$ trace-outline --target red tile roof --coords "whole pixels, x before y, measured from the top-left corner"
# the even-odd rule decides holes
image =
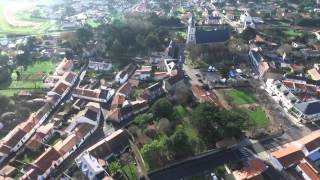
[[[320,131],[316,131],[296,141],[299,143],[304,145],[308,151],[312,151],[320,147]]]
[[[302,148],[295,144],[287,144],[287,146],[271,153],[271,155],[275,158],[286,168],[290,167],[290,166],[295,164],[301,161],[304,157],[305,156],[303,152],[302,153]]]
[[[313,168],[306,162],[302,163],[301,162],[298,166],[298,168],[299,168],[312,180],[320,180],[320,176],[319,175],[314,168]]]
[[[236,180],[238,180],[263,179],[262,177],[261,179],[261,174],[267,169],[266,165],[259,159],[248,160],[248,166],[243,168],[244,169],[234,171],[232,174],[233,174]]]
[[[54,87],[52,91],[60,95],[62,95],[69,87],[69,85],[64,82],[60,81],[59,81],[57,85]]]
[[[216,95],[211,92],[206,91],[201,87],[197,85],[192,85],[192,89],[191,87],[194,96],[201,102],[207,102],[212,103],[220,107],[224,108],[223,104],[221,103]]]
[[[77,74],[73,72],[68,72],[64,73],[64,74],[62,78],[64,80],[69,83],[72,83],[75,78],[76,78]]]
[[[94,89],[96,90],[81,88],[77,88],[74,90],[74,94],[81,96],[83,96],[95,98],[99,98],[101,91],[100,89]]]
[[[125,97],[121,95],[117,94],[118,95],[115,95],[112,101],[111,105],[111,109],[119,108],[122,107],[122,106],[125,101]]]
[[[64,154],[58,152],[57,150],[52,147],[49,147],[44,153],[33,162],[33,165],[40,169],[40,170],[45,171],[56,161]]]

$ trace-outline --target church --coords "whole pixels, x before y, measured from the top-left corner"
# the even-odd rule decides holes
[[[221,43],[226,41],[230,39],[230,33],[228,29],[216,29],[208,31],[200,29],[198,25],[198,28],[197,28],[194,21],[193,17],[192,15],[189,19],[188,24],[187,40],[187,44],[193,44],[191,43],[198,44],[204,44],[217,43]]]

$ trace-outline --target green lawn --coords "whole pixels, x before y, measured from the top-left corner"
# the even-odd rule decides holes
[[[92,19],[89,19],[87,22],[89,26],[93,28],[97,28],[99,25],[100,27],[100,23],[97,22]]]
[[[301,37],[303,34],[303,32],[299,30],[289,29],[286,31],[283,32],[288,36],[289,36],[289,38],[293,39],[297,37]]]
[[[122,173],[126,175],[123,175],[129,179],[127,180],[133,180],[137,179],[137,169],[135,164],[133,163],[135,162],[130,162],[129,164],[125,165],[122,169]]]
[[[41,72],[48,73],[52,71],[54,71],[55,67],[56,67],[56,63],[55,63],[51,61],[38,61],[34,63],[33,64],[28,66],[27,69],[22,73],[29,74],[33,74]]]
[[[231,89],[226,92],[226,94],[230,100],[232,104],[237,105],[251,104],[256,102],[256,101],[255,97],[251,95],[249,91],[236,89]]]
[[[41,78],[44,77],[42,73],[47,74],[55,69],[56,65],[57,64],[51,61],[40,61],[34,63],[30,65],[24,70],[20,68],[17,68],[11,76],[12,80],[10,84],[6,84],[0,85],[0,95],[7,96],[12,96],[20,91],[25,89],[29,91],[32,90],[38,89],[43,87],[43,83]],[[21,74],[22,80],[16,81],[17,76],[15,72],[15,71],[19,71]]]
[[[37,34],[47,32],[53,25],[48,21],[43,21],[39,26],[35,27],[29,26],[31,27],[18,27],[10,25],[5,17],[3,13],[4,13],[5,6],[0,6],[0,33],[3,34]],[[34,22],[38,22],[40,21],[36,21]]]
[[[269,120],[266,115],[264,111],[260,107],[255,111],[247,111],[247,113],[251,120],[255,121],[254,122],[257,126],[258,127],[264,127],[268,125],[269,121]]]

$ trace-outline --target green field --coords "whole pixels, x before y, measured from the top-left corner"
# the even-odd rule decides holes
[[[42,24],[36,27],[29,26],[27,27],[21,27],[13,26],[8,23],[6,18],[4,15],[4,11],[5,7],[3,5],[1,6],[0,7],[0,34],[6,34],[4,35],[11,34],[39,34],[44,33],[48,31],[54,27],[54,25],[50,22],[47,20],[32,19],[30,16],[21,16],[17,15],[16,18],[20,20],[31,21],[39,23],[39,22]]]
[[[251,104],[256,102],[256,101],[255,97],[251,95],[249,91],[236,89],[231,89],[226,92],[227,99],[229,99],[232,104],[237,105]]]
[[[34,64],[28,66],[26,70],[23,72],[26,74],[33,74],[41,72],[46,73],[48,73],[54,70],[56,66],[56,63],[55,63],[51,61],[39,61],[35,63],[32,63]]]
[[[56,65],[57,64],[51,61],[40,61],[34,63],[30,65],[24,70],[22,68],[18,68],[13,72],[11,76],[12,80],[10,84],[6,84],[0,85],[0,95],[7,96],[12,96],[17,93],[21,90],[28,90],[28,91],[42,88],[43,86],[42,77],[51,72],[55,70]],[[16,77],[17,79],[16,71],[19,71],[21,74],[21,80],[17,80]]]
[[[256,127],[266,127],[268,125],[269,121],[269,120],[266,115],[264,111],[260,107],[255,111],[247,111],[247,113],[251,120],[255,122],[254,123],[258,126]]]
[[[124,166],[123,165],[122,172],[125,176],[126,177],[131,180],[136,179],[137,179],[138,175],[137,177],[137,168],[134,162],[130,162],[130,163]]]
[[[301,37],[303,34],[303,32],[299,30],[289,29],[286,31],[283,32],[291,39],[294,39],[298,37]]]

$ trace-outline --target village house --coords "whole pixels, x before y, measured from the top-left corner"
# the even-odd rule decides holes
[[[128,97],[131,93],[133,89],[138,87],[139,83],[139,80],[133,79],[131,79],[129,80],[120,87],[116,93],[116,94],[123,95],[123,96]]]
[[[114,94],[114,89],[108,88],[103,86],[99,89],[93,89],[95,90],[82,88],[79,87],[75,88],[73,93],[72,96],[76,98],[84,99],[90,101],[98,102],[102,103],[106,103],[111,99]]]
[[[149,108],[148,103],[146,100],[143,100],[129,101],[128,100],[124,102],[123,103],[122,107],[113,109],[111,109],[108,115],[108,120],[112,122],[119,123],[133,117],[134,116],[145,111]]]
[[[163,88],[163,81],[159,81],[161,82],[158,82],[146,88],[143,93],[139,98],[139,99],[143,99],[148,101],[150,102],[163,95],[164,95],[165,92]]]
[[[133,140],[129,134],[126,130],[119,129],[113,133],[86,150],[86,151],[79,156],[75,160],[77,165],[85,176],[86,176],[91,180],[96,180],[101,179],[108,175],[104,173],[104,169],[107,165],[108,160],[113,157],[117,157],[121,154],[125,152],[130,146],[130,140]]]
[[[183,71],[179,70],[178,70],[177,74],[170,77],[164,80],[163,81],[163,87],[166,93],[167,92],[172,92],[179,88],[184,88],[185,84],[184,79],[184,75]]]
[[[89,61],[88,68],[89,70],[100,71],[110,71],[112,69],[112,65],[111,63],[101,62],[93,61]]]
[[[264,58],[259,52],[253,51],[255,50],[250,50],[249,53],[249,62],[250,64],[253,68],[255,72],[259,77],[260,78],[262,78],[267,71],[268,71],[269,67],[268,63],[264,61],[266,60]]]
[[[290,89],[285,86],[282,82],[278,80],[268,79],[266,82],[266,90],[275,101],[277,102],[287,111],[293,108],[294,104],[299,102],[299,100],[290,90]]]
[[[262,173],[267,170],[268,167],[259,159],[252,159],[244,163],[244,167],[242,169],[231,172],[236,180],[241,180],[260,179],[264,179]]]
[[[317,153],[317,158],[318,156],[318,151],[320,147],[320,131],[318,130],[317,130],[306,136],[293,142],[286,144],[281,148],[271,153],[271,161],[274,167],[279,170],[287,169],[296,165],[299,164],[302,160],[306,158],[312,161],[316,161],[318,159],[312,160],[315,155],[314,153]]]
[[[152,66],[141,66],[141,68],[135,71],[135,72],[132,77],[132,79],[143,80],[150,80],[152,77]]]
[[[54,75],[62,76],[64,73],[72,70],[74,65],[73,60],[69,60],[65,58],[62,61],[57,67],[55,71]]]
[[[46,143],[52,136],[54,133],[54,124],[52,123],[48,123],[48,124],[40,126],[37,130],[35,134],[31,139],[26,145],[29,149],[33,150],[37,150],[41,145]]]
[[[117,74],[115,78],[115,82],[120,83],[118,84],[123,84],[133,75],[137,68],[137,65],[133,63],[130,64],[123,69],[125,70],[123,70],[118,73]]]
[[[224,107],[220,102],[217,96],[214,94],[210,92],[206,91],[201,87],[198,85],[192,85],[192,87],[191,89],[194,96],[200,103],[202,103],[206,102],[211,103],[219,107],[224,108]]]
[[[295,104],[294,105],[292,110],[297,116],[298,120],[304,123],[312,122],[315,121],[320,120],[320,100],[312,100],[314,101],[303,102]]]

